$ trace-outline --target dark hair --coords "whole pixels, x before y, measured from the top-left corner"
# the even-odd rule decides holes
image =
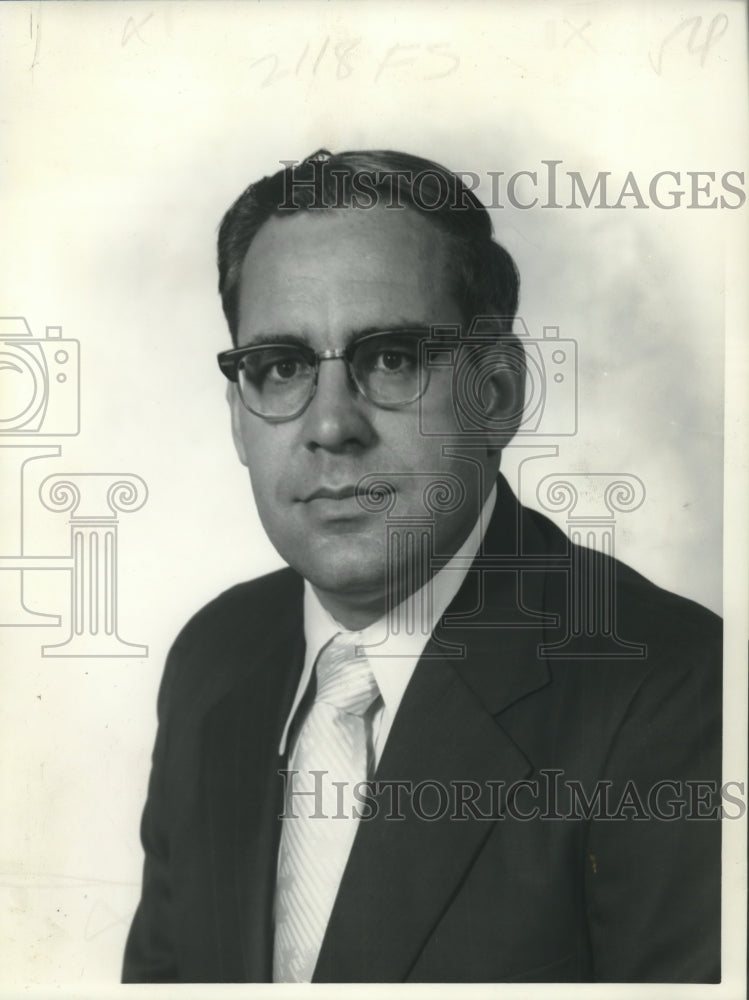
[[[267,219],[301,211],[328,211],[344,208],[372,208],[379,204],[394,210],[405,209],[426,215],[448,238],[452,292],[468,323],[476,316],[494,316],[497,333],[510,333],[518,302],[519,276],[511,255],[493,239],[492,223],[487,210],[459,176],[430,160],[394,151],[352,151],[334,154],[322,149],[300,163],[283,161],[285,168],[250,185],[231,206],[221,222],[218,237],[219,292],[232,339],[237,343],[239,287],[242,266],[251,242]]]

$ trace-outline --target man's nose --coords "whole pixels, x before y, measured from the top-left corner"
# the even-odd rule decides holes
[[[335,451],[367,447],[374,439],[375,433],[367,411],[370,406],[349,378],[347,366],[342,358],[321,360],[315,394],[303,416],[303,430],[306,446],[312,450],[319,448]]]

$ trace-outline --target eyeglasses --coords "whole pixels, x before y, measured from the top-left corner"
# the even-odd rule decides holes
[[[367,400],[380,408],[395,409],[416,401],[426,391],[430,370],[421,363],[421,342],[430,337],[429,328],[403,328],[395,330],[379,331],[360,337],[341,350],[315,351],[306,344],[294,342],[266,344],[236,348],[219,353],[217,360],[224,375],[231,381],[237,383],[241,400],[249,411],[265,420],[279,422],[293,419],[301,415],[313,399],[316,390],[320,365],[324,361],[341,360],[345,362],[350,381]]]

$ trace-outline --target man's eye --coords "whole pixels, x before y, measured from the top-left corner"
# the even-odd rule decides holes
[[[374,367],[378,369],[393,372],[397,372],[402,371],[413,364],[413,358],[407,356],[405,352],[394,350],[383,350],[376,356]]]
[[[303,364],[297,359],[283,359],[274,362],[266,366],[264,373],[264,378],[272,382],[282,382],[291,380],[301,374]]]
[[[266,352],[260,352],[253,357],[247,359],[245,366],[246,375],[257,387],[268,386],[280,386],[306,378],[310,371],[310,367],[303,357],[296,353],[276,350],[270,350]]]
[[[416,345],[405,342],[401,338],[399,342],[379,345],[371,344],[365,354],[364,362],[367,369],[374,374],[387,375],[401,375],[412,374],[418,366],[418,349]]]

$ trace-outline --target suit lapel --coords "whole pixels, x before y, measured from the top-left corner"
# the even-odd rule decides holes
[[[477,782],[482,791],[476,802],[480,817],[496,814],[497,789],[529,775],[534,764],[506,734],[497,717],[503,708],[549,683],[548,665],[537,653],[542,636],[543,572],[519,573],[503,570],[470,574],[426,649],[406,690],[376,773],[379,781],[407,780],[411,789],[421,782],[430,782],[431,798],[424,792],[422,815],[413,812],[411,795],[403,795],[405,819],[387,819],[393,788],[378,797],[379,811],[373,818],[361,821],[322,946],[314,977],[315,981],[403,981],[493,829],[501,836],[501,821],[473,817],[464,809],[465,820],[451,818],[455,801],[455,783]],[[486,538],[485,554],[512,558],[519,554],[517,511],[502,493]],[[462,647],[465,655],[448,660],[440,655],[441,641]],[[532,525],[524,525],[523,547],[541,547]],[[432,782],[447,790],[449,806],[445,811]],[[539,612],[539,616],[517,616],[519,594],[526,609]],[[498,627],[497,616],[514,621],[514,625]],[[423,813],[438,813],[439,819],[426,820]]]
[[[211,888],[211,902],[214,912],[215,941],[221,981],[270,981],[272,968],[272,911],[283,786],[278,771],[285,763],[278,755],[278,744],[302,668],[304,645],[300,604],[284,622],[285,632],[271,638],[262,653],[252,652],[252,669],[214,708],[206,721],[204,758]]]

